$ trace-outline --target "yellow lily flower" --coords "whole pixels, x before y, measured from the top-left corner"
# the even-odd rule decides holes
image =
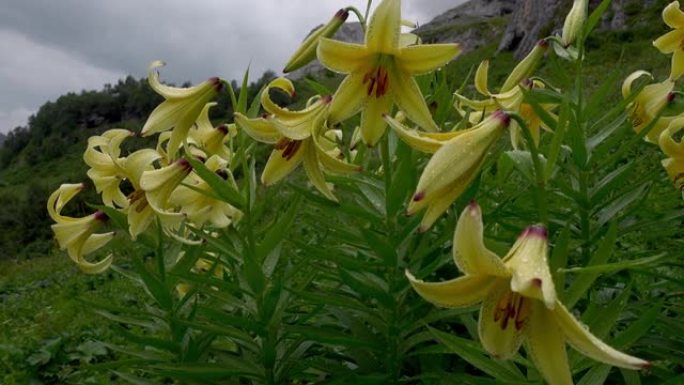
[[[482,345],[494,358],[509,359],[516,353],[525,339],[528,354],[546,381],[554,385],[572,385],[572,379],[565,347],[566,342],[586,356],[609,365],[630,369],[642,369],[650,366],[649,362],[617,351],[596,337],[569,312],[557,297],[547,260],[548,244],[546,229],[542,226],[532,226],[525,229],[503,260],[484,246],[481,210],[473,201],[463,212],[458,221],[454,236],[453,258],[457,266],[465,275],[452,280],[434,283],[418,280],[407,270],[406,275],[416,292],[428,301],[438,306],[460,308],[482,302],[479,318],[478,331]]]
[[[481,122],[483,118],[498,110],[504,110],[514,112],[520,115],[525,122],[531,133],[535,144],[539,144],[541,129],[549,130],[530,104],[524,102],[523,90],[529,90],[533,88],[541,89],[545,87],[543,82],[529,79],[538,66],[548,46],[545,40],[541,40],[523,60],[515,67],[502,86],[499,93],[491,93],[488,88],[488,75],[489,61],[485,60],[478,67],[475,77],[475,87],[478,92],[488,98],[484,100],[472,100],[455,92],[456,101],[454,106],[463,116],[467,115],[464,106],[472,110],[469,114],[469,120],[472,125]],[[511,142],[514,148],[518,149],[522,146],[523,140],[521,133],[521,128],[515,120],[510,127]],[[551,111],[557,106],[553,104],[545,104],[540,106],[555,119],[555,115]]]
[[[225,142],[231,138],[234,138],[237,134],[237,129],[235,124],[224,124],[214,127],[210,120],[208,115],[209,109],[217,104],[216,102],[211,102],[204,107],[194,126],[190,131],[188,137],[188,143],[192,143],[199,147],[205,154],[208,157],[216,155],[229,162],[232,154]]]
[[[214,262],[208,259],[204,258],[199,258],[195,263],[191,270],[193,272],[199,274],[205,274],[209,272],[214,266]],[[193,285],[186,283],[180,283],[176,285],[176,290],[180,298],[182,298],[192,289]],[[213,271],[213,277],[219,279],[223,278],[224,270],[223,266],[219,264]],[[182,258],[185,253],[181,252],[178,256],[178,261]],[[213,257],[211,258],[216,258],[216,255],[212,253],[205,253]],[[219,289],[215,287],[211,287],[215,290]]]
[[[407,209],[407,215],[411,215],[421,210],[427,209],[420,226],[420,231],[426,231],[448,208],[476,177],[484,162],[488,149],[501,135],[509,125],[510,119],[508,115],[502,111],[497,111],[480,124],[461,132],[449,139],[423,138],[423,145],[437,147],[435,142],[442,142],[426,166],[419,180],[414,196]],[[394,128],[395,124],[391,120],[386,118]]]
[[[679,1],[674,1],[664,8],[662,15],[665,24],[674,29],[660,37],[653,42],[653,45],[666,55],[672,53],[671,73],[670,78],[673,82],[679,79],[684,72],[684,13],[680,8]]]
[[[348,75],[342,82],[335,94],[330,109],[330,123],[335,124],[352,116],[362,109],[361,122],[361,134],[364,141],[370,145],[376,144],[385,132],[384,114],[389,114],[395,102],[405,115],[422,128],[431,131],[438,130],[418,86],[412,76],[427,73],[447,63],[460,53],[461,49],[458,44],[441,44],[401,46],[400,39],[400,0],[383,0],[376,9],[368,25],[364,45],[346,43],[326,38],[320,38],[317,55],[320,62],[329,69]]]
[[[274,149],[267,162],[260,180],[267,186],[277,183],[292,172],[299,164],[303,164],[306,174],[313,185],[330,200],[337,201],[328,183],[326,183],[323,171],[335,174],[346,174],[360,170],[359,166],[341,160],[342,153],[337,147],[334,136],[335,130],[329,130],[326,121],[331,98],[327,97],[312,98],[304,110],[294,111],[277,106],[269,97],[270,88],[278,88],[293,96],[295,87],[288,79],[278,78],[271,82],[263,91],[261,97],[262,106],[268,113],[265,117],[250,119],[239,113],[235,113],[235,121],[246,133],[256,140],[274,144]]]
[[[134,240],[150,226],[156,215],[148,202],[144,191],[141,186],[141,179],[144,172],[154,170],[153,163],[162,157],[157,151],[150,149],[141,149],[127,156],[122,163],[127,178],[130,182],[134,190],[128,195],[129,205],[125,210],[127,217],[130,235]],[[166,223],[162,221],[163,226]]]
[[[132,136],[133,132],[123,129],[112,129],[105,132],[100,136],[93,136],[88,139],[88,145],[83,157],[84,162],[90,167],[87,173],[88,177],[92,180],[96,188],[97,192],[101,194],[103,202],[106,206],[124,208],[128,206],[128,202],[126,196],[120,189],[120,183],[126,177],[125,173],[120,164],[122,162],[120,144],[127,138]]]
[[[140,179],[140,186],[145,193],[145,197],[148,203],[154,212],[162,221],[164,228],[175,228],[184,219],[184,215],[173,210],[174,208],[169,199],[172,193],[189,174],[192,170],[192,167],[186,159],[178,159],[171,164],[162,168],[144,171]]]
[[[666,129],[661,134],[659,138],[659,145],[661,149],[668,157],[661,162],[670,178],[678,189],[680,189],[684,199],[684,144],[681,140],[677,141],[675,135],[684,128],[684,117],[680,117],[672,121]]]
[[[95,274],[106,270],[111,265],[113,258],[111,254],[97,262],[90,262],[83,257],[94,252],[108,243],[113,237],[115,233],[95,233],[100,226],[109,219],[105,213],[98,211],[81,219],[62,215],[61,211],[68,202],[84,188],[83,184],[62,184],[49,198],[47,204],[48,214],[56,223],[51,226],[61,250],[66,249],[69,256],[79,267],[83,271],[90,274]]]
[[[660,135],[677,116],[662,116],[658,118],[658,115],[661,111],[671,100],[674,87],[674,81],[667,79],[659,83],[649,84],[642,89],[633,102],[629,104],[627,108],[630,114],[631,122],[635,132],[640,133],[643,129],[652,124],[653,120],[659,118],[644,138],[647,142],[657,143]],[[652,77],[650,73],[642,70],[631,73],[624,81],[622,87],[623,98],[627,98],[632,92],[632,83],[640,77],[645,76]]]
[[[180,212],[185,214],[192,223],[197,226],[202,226],[208,222],[218,228],[223,228],[229,226],[232,222],[240,219],[243,213],[231,205],[225,202],[213,198],[196,190],[211,192],[211,187],[202,179],[193,172],[184,180],[184,184],[194,187],[194,189],[181,185],[176,188],[171,194],[169,198],[169,203],[174,206],[180,207]],[[237,188],[231,173],[226,167],[228,162],[217,155],[212,155],[205,163],[208,169],[224,177],[228,183],[232,183]]]
[[[215,77],[195,86],[187,88],[179,88],[167,86],[161,83],[159,79],[159,74],[155,69],[164,65],[162,61],[155,61],[150,65],[148,79],[151,88],[159,94],[164,97],[165,101],[155,108],[144,125],[142,131],[142,136],[148,136],[174,128],[168,144],[167,151],[170,159],[174,159],[180,146],[187,136],[189,129],[195,122],[206,104],[216,97],[222,86],[221,80]]]

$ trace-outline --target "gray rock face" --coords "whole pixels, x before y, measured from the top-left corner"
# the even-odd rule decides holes
[[[515,51],[515,57],[519,59],[526,55],[540,38],[556,33],[560,34],[565,17],[571,8],[573,0],[517,0],[514,11],[499,46],[499,51],[510,50]],[[625,28],[628,10],[635,12],[654,3],[654,0],[613,0],[610,9],[604,14],[599,27],[605,30],[617,30]],[[590,0],[590,12],[599,4],[601,0]]]
[[[490,43],[494,40],[504,31],[506,22],[515,9],[516,0],[471,0],[436,17],[428,23],[413,31],[420,36],[425,43],[460,43],[465,52]]]

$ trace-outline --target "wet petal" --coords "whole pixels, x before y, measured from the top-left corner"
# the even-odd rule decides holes
[[[469,306],[480,302],[486,297],[493,287],[495,282],[491,277],[481,276],[463,276],[452,280],[441,282],[426,282],[417,279],[407,270],[405,273],[411,284],[418,294],[426,300],[438,306],[456,308]]]
[[[360,128],[362,138],[364,142],[370,146],[374,146],[378,142],[385,132],[386,123],[382,116],[389,114],[393,105],[392,98],[388,95],[384,95],[379,98],[369,97],[366,107],[362,112]]]
[[[453,240],[453,255],[454,261],[461,271],[467,274],[480,274],[504,277],[510,276],[510,274],[504,265],[499,256],[487,249],[484,243],[484,229],[481,210],[478,204],[473,201],[463,210],[456,227]]]
[[[329,123],[334,125],[352,116],[357,113],[368,99],[366,87],[363,82],[364,71],[352,73],[343,80],[333,97],[329,112]]]
[[[427,73],[445,65],[454,58],[462,51],[458,44],[431,44],[429,45],[415,45],[402,48],[396,56],[397,65],[406,73],[412,75],[417,75]]]
[[[630,369],[642,369],[651,366],[649,362],[623,353],[611,347],[590,332],[587,327],[579,322],[565,307],[562,303],[557,302],[553,312],[553,316],[571,346],[583,354],[593,359],[609,365]]]
[[[413,148],[426,153],[434,153],[449,139],[439,140],[426,136],[422,132],[415,130],[410,130],[405,126],[395,119],[388,115],[386,115],[384,119],[400,138],[410,146]],[[452,133],[447,133],[453,138],[464,131],[457,131]]]
[[[400,27],[401,23],[400,4],[400,0],[383,0],[376,8],[368,24],[366,35],[366,44],[369,50],[382,53],[393,54],[399,45]]]
[[[558,385],[572,385],[573,383],[569,366],[565,344],[565,340],[562,332],[550,311],[546,309],[545,305],[538,301],[532,301],[532,307],[526,331],[527,339],[526,350],[545,380],[551,384]]]
[[[417,84],[413,78],[407,74],[402,72],[396,65],[389,65],[388,70],[390,90],[395,101],[398,106],[410,120],[423,129],[430,131],[438,131],[439,129],[433,119]]]
[[[336,40],[325,38],[321,38],[318,45],[317,52],[318,59],[323,65],[333,71],[346,74],[356,71],[368,61],[370,54],[365,46],[357,44],[343,42]]]
[[[674,52],[672,59],[672,65],[670,79],[674,81],[680,78],[684,73],[684,50],[680,49],[680,50]]]
[[[521,235],[503,260],[506,266],[512,275],[510,289],[527,297],[542,300],[550,310],[555,306],[557,297],[554,284],[551,275],[548,263],[548,237],[546,229],[542,226],[530,226]]]

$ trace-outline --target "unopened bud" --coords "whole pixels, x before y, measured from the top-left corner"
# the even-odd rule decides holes
[[[580,34],[587,18],[588,8],[588,0],[574,0],[573,5],[565,20],[563,27],[561,38],[561,42],[564,47],[572,45]]]
[[[518,85],[525,79],[531,77],[531,76],[537,68],[547,49],[549,44],[544,40],[540,40],[525,58],[520,61],[512,71],[504,83],[500,91],[502,93],[509,91]]]
[[[315,59],[318,43],[320,38],[325,37],[325,38],[332,37],[335,33],[345,22],[349,14],[349,12],[345,9],[340,9],[327,24],[321,26],[315,30],[305,39],[301,45],[288,61],[283,71],[286,74],[302,67]]]

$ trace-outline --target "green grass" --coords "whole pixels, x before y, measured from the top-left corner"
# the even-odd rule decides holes
[[[61,252],[47,257],[20,261],[0,260],[0,300],[3,306],[0,315],[0,383],[8,385],[15,384],[90,384],[119,383],[106,371],[96,371],[88,366],[119,357],[109,344],[121,345],[124,341],[113,333],[108,322],[103,322],[103,318],[90,310],[84,301],[97,299],[124,306],[139,306],[145,302],[145,294],[128,280],[113,272],[93,276],[84,274]],[[119,259],[116,263],[125,265],[125,259]]]

